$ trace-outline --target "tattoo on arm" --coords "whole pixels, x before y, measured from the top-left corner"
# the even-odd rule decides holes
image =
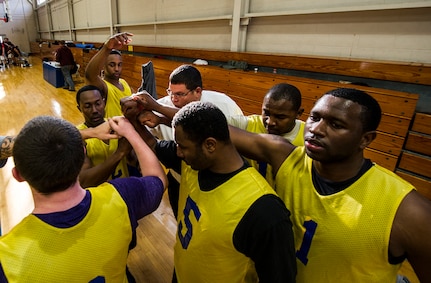
[[[1,144],[0,155],[0,159],[4,159],[9,157],[12,156],[12,152],[13,146],[15,140],[15,136],[5,136]]]

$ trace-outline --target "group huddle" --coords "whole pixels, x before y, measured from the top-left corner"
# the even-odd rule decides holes
[[[90,62],[86,70],[87,85],[78,90],[75,100],[86,121],[77,127],[62,119],[46,116],[37,117],[28,122],[10,145],[15,164],[13,175],[18,181],[27,181],[32,190],[35,206],[34,211],[8,233],[0,238],[0,282],[136,282],[127,268],[127,255],[140,239],[135,236],[138,220],[157,209],[166,188],[177,223],[172,282],[192,283],[213,282],[409,282],[397,273],[402,263],[408,259],[421,282],[430,282],[431,237],[431,202],[417,192],[413,186],[390,171],[364,157],[363,151],[376,137],[382,113],[378,102],[366,92],[352,88],[338,88],[325,93],[316,101],[305,122],[299,119],[303,113],[300,90],[287,82],[275,85],[264,95],[261,114],[245,116],[235,102],[225,94],[203,89],[202,77],[197,68],[191,65],[181,65],[171,73],[166,96],[158,99],[146,91],[135,93],[121,77],[122,55],[115,50],[129,43],[131,34],[121,33],[110,37]],[[104,66],[104,77],[100,76],[100,66]]]

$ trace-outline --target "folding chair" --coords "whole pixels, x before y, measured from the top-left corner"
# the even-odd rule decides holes
[[[77,65],[77,69],[76,73],[71,75],[74,82],[76,82],[80,83],[84,82],[84,81],[80,75],[79,70],[80,70],[80,66],[79,64],[75,64]]]

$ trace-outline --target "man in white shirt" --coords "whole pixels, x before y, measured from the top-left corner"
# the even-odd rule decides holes
[[[178,67],[170,74],[169,81],[169,88],[166,90],[168,95],[157,100],[162,105],[173,107],[180,108],[193,101],[210,102],[217,106],[225,115],[226,117],[243,115],[242,111],[235,101],[225,94],[220,92],[203,89],[202,78],[198,69],[191,65],[184,64]],[[172,127],[161,125],[153,129],[153,134],[160,139],[169,140],[173,140]]]

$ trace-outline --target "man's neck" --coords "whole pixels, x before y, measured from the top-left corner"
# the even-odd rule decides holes
[[[356,176],[359,171],[362,167],[365,160],[362,155],[361,158],[355,158],[354,160],[350,160],[343,162],[337,162],[329,163],[331,162],[324,163],[313,160],[313,164],[315,168],[317,173],[323,178],[332,182],[341,182],[347,180]]]
[[[106,81],[115,86],[121,90],[123,90],[123,87],[121,83],[120,84],[120,79],[116,79],[108,78],[105,77],[105,81]]]
[[[48,195],[39,193],[39,192],[32,188],[32,191],[34,202],[35,207],[33,211],[34,214],[43,214],[64,211],[69,209],[77,205],[84,199],[86,192],[80,185],[78,181],[73,185],[65,190],[60,192],[56,192]]]
[[[244,163],[244,161],[240,154],[237,151],[235,147],[231,146],[225,146],[222,151],[217,153],[220,158],[218,158],[218,159],[209,170],[215,173],[224,174],[230,173],[235,171],[242,167]]]

